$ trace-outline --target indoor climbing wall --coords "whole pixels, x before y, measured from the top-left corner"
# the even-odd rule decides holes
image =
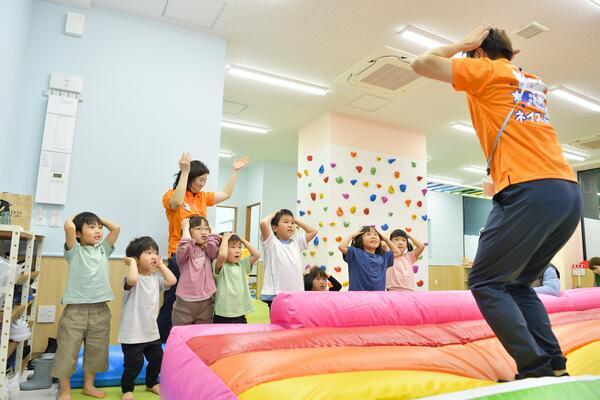
[[[427,203],[426,164],[424,159],[410,158],[379,152],[369,151],[351,147],[329,144],[299,156],[297,177],[298,183],[298,214],[312,225],[319,227],[319,234],[303,254],[306,268],[322,266],[347,288],[348,284],[347,264],[343,260],[341,252],[337,248],[340,241],[365,225],[375,225],[382,234],[389,235],[395,229],[402,229],[422,241],[427,243]],[[415,275],[415,289],[425,291],[428,287],[427,248],[413,268]]]

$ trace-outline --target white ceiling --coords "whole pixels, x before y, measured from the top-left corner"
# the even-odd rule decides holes
[[[464,95],[453,91],[449,85],[431,82],[405,94],[373,112],[363,111],[345,105],[365,94],[362,90],[337,84],[332,80],[369,54],[385,45],[416,53],[425,50],[413,46],[399,38],[396,32],[408,23],[451,40],[458,40],[477,25],[487,22],[512,32],[534,20],[547,27],[549,31],[528,40],[513,36],[514,47],[523,50],[514,63],[541,76],[549,86],[563,85],[600,100],[600,8],[588,0],[324,0],[170,0],[169,8],[175,6],[181,17],[188,7],[190,20],[214,22],[211,29],[162,16],[169,0],[91,0],[92,5],[141,16],[223,37],[227,40],[227,63],[242,65],[331,87],[327,96],[312,96],[265,85],[229,75],[225,79],[224,100],[247,105],[238,115],[223,118],[271,128],[271,132],[262,136],[251,136],[224,129],[222,136],[222,149],[260,159],[295,163],[297,156],[297,133],[299,128],[327,111],[333,111],[397,125],[425,133],[428,137],[429,175],[462,179],[466,183],[477,182],[481,178],[460,168],[467,164],[483,165],[484,159],[474,136],[450,128],[449,123],[456,120],[470,121]],[[600,133],[600,114],[575,107],[550,95],[549,114],[563,144],[578,138]],[[593,161],[600,160],[600,151],[590,154]],[[214,15],[214,21],[207,15],[199,15],[203,10]]]

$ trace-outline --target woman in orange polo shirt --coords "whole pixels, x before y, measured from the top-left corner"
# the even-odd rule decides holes
[[[181,237],[181,225],[183,220],[192,216],[198,215],[206,217],[206,208],[220,203],[227,200],[232,196],[239,171],[249,163],[249,157],[243,157],[233,162],[232,173],[224,189],[220,192],[206,192],[202,191],[206,183],[210,171],[204,163],[198,160],[191,160],[190,153],[183,153],[179,161],[180,170],[177,174],[172,189],[167,191],[163,196],[162,202],[165,210],[169,225],[168,253],[169,257],[168,267],[179,280],[179,269],[176,262],[175,253]],[[171,317],[173,305],[176,297],[175,295],[177,284],[165,292],[164,299],[157,321],[161,338],[165,342],[169,334],[172,324]]]
[[[477,253],[469,277],[469,286],[484,317],[509,354],[516,360],[518,373],[515,378],[558,376],[566,374],[566,360],[552,331],[546,310],[529,283],[540,276],[553,257],[572,235],[582,216],[581,194],[574,173],[563,157],[561,146],[547,114],[547,87],[539,77],[522,71],[510,62],[515,54],[510,40],[504,31],[483,24],[461,41],[431,50],[417,57],[411,64],[414,71],[423,76],[452,84],[455,90],[466,92],[471,118],[483,151],[488,161],[488,174],[492,177],[486,184],[493,192],[493,207],[480,237]],[[467,58],[452,58],[456,53],[467,52]]]

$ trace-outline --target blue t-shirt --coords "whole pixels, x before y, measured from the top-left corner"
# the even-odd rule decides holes
[[[342,258],[347,262],[349,271],[349,291],[385,291],[386,287],[386,270],[393,265],[394,259],[393,253],[389,250],[382,255],[376,254],[371,254],[361,249],[349,246],[347,252]]]

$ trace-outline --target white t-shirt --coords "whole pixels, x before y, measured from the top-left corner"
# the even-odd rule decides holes
[[[153,273],[149,275],[139,275],[138,283],[128,290],[125,289],[126,281],[126,277],[123,277],[122,285],[123,291],[123,302],[121,311],[120,326],[118,338],[118,343],[130,344],[134,344],[150,342],[160,339],[157,322],[159,307],[160,294],[166,290],[164,277],[159,273]]]
[[[304,291],[303,269],[301,258],[301,252],[308,247],[305,234],[301,232],[292,237],[289,243],[283,243],[272,233],[263,241],[265,271],[263,284],[262,295],[271,296],[275,295],[281,292],[292,291]]]

